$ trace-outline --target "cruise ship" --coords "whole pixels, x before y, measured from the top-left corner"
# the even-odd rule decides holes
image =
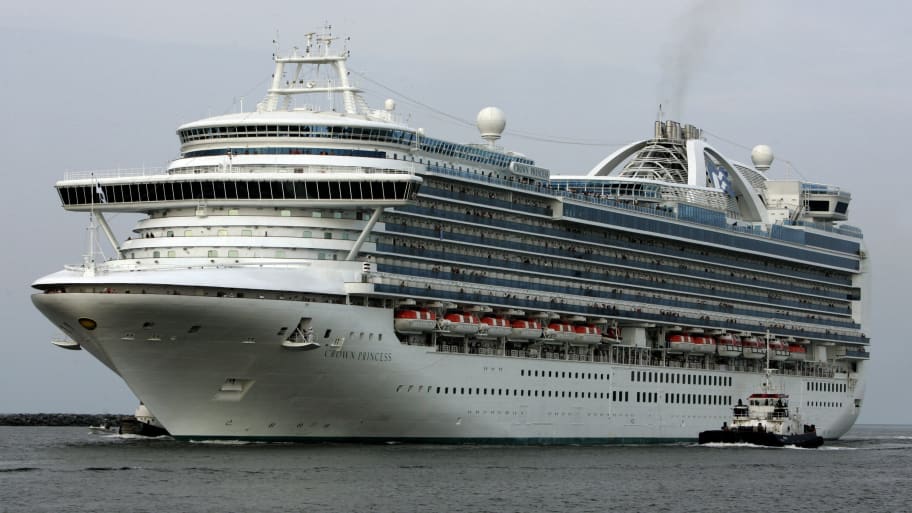
[[[851,194],[836,186],[766,176],[774,158],[769,146],[754,147],[750,164],[724,156],[695,126],[662,119],[644,125],[643,138],[615,151],[582,176],[554,175],[527,156],[497,146],[507,121],[501,110],[487,106],[476,116],[481,139],[471,145],[436,139],[400,120],[390,99],[380,108],[369,107],[347,68],[349,52],[325,33],[308,35],[305,47],[274,56],[274,73],[264,100],[254,110],[210,117],[179,126],[180,154],[166,169],[69,173],[55,186],[64,210],[88,214],[92,235],[111,248],[107,259],[91,248],[81,262],[34,281],[33,304],[66,335],[54,344],[86,351],[120,376],[161,425],[179,439],[467,443],[589,444],[688,441],[730,419],[732,407],[769,380],[791,398],[791,406],[826,439],[837,439],[853,426],[862,406],[870,341],[865,332],[870,264],[860,230],[847,224]],[[116,237],[105,216],[124,212],[142,214],[125,241]]]

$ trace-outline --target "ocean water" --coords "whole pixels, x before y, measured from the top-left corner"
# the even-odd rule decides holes
[[[0,427],[0,512],[295,512],[606,512],[728,512],[732,511],[797,512],[912,512],[912,426],[861,426],[856,426],[846,437],[816,450],[788,448],[712,447],[684,444],[649,446],[585,446],[539,447],[517,446],[195,443],[92,434],[85,428]]]

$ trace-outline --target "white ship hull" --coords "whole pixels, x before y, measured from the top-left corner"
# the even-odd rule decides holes
[[[117,373],[175,437],[191,439],[324,440],[555,443],[657,442],[695,439],[700,431],[716,428],[729,418],[732,404],[758,387],[763,375],[755,373],[436,352],[435,347],[403,345],[394,334],[392,310],[344,305],[281,300],[129,294],[91,294],[63,293],[33,295],[34,304],[62,329],[78,317],[92,317],[99,326],[91,331],[76,326],[71,333],[81,346]],[[809,391],[808,381],[844,383],[848,380],[788,376],[776,377],[796,405],[829,404],[824,407],[801,407],[802,416],[813,421],[822,437],[837,438],[849,429],[860,413],[855,401],[863,396],[863,382],[857,374],[845,393]],[[301,317],[312,318],[319,350],[299,352],[283,349],[277,329],[295,325]],[[658,374],[685,375],[683,381],[725,383],[731,377],[731,385],[657,383]]]

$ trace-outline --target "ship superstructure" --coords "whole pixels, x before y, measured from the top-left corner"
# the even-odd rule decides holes
[[[56,184],[64,209],[88,213],[114,248],[114,258],[101,262],[93,257],[35,282],[34,304],[71,339],[60,346],[85,349],[119,375],[172,435],[187,438],[565,442],[656,441],[687,439],[727,418],[733,402],[763,381],[767,358],[793,403],[824,438],[838,437],[850,428],[861,410],[869,340],[863,332],[869,266],[860,230],[846,225],[850,194],[832,186],[767,178],[773,152],[763,145],[753,149],[753,166],[731,160],[705,141],[699,128],[670,121],[656,121],[651,138],[623,147],[582,176],[554,176],[527,157],[496,146],[506,122],[501,110],[487,107],[477,116],[483,144],[461,144],[435,139],[396,120],[394,101],[372,110],[349,79],[346,51],[334,53],[329,35],[309,35],[306,48],[276,58],[272,85],[257,110],[203,119],[180,127],[181,156],[160,172],[71,174]],[[107,212],[144,213],[128,240],[118,241],[104,219]],[[334,98],[326,109],[298,102],[314,96]]]

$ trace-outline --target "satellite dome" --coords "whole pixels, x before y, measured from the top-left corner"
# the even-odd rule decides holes
[[[760,171],[767,171],[774,159],[774,155],[772,149],[766,145],[756,145],[751,152],[751,159],[756,169]]]
[[[506,118],[504,112],[496,107],[486,107],[479,112],[476,119],[476,124],[481,134],[481,137],[488,141],[493,145],[495,141],[500,138],[506,124]]]

